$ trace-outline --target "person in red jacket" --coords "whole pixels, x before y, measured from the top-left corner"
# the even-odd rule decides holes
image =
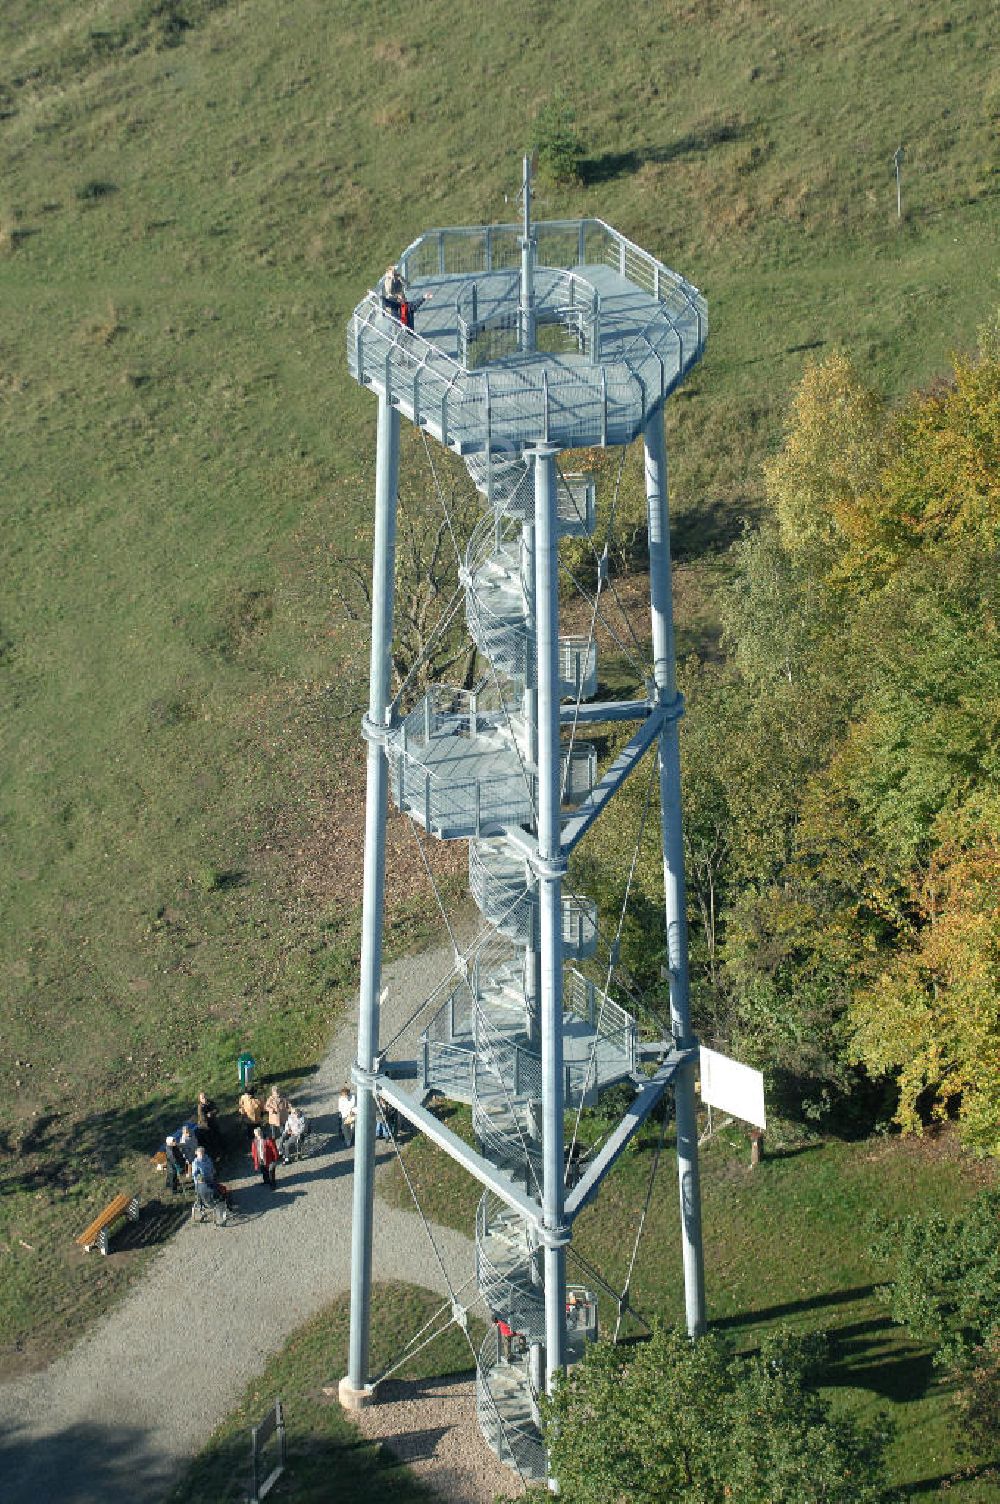
[[[274,1139],[265,1136],[259,1126],[254,1129],[253,1139],[251,1143],[251,1156],[254,1167],[261,1175],[263,1183],[274,1189],[276,1182],[276,1166],[278,1159],[278,1150]]]
[[[494,1315],[492,1319],[497,1330],[498,1348],[497,1353],[498,1359],[503,1358],[507,1363],[511,1361],[514,1342],[518,1335],[508,1322],[498,1315]]]

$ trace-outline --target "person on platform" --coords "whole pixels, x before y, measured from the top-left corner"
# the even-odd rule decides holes
[[[379,284],[379,293],[383,311],[398,319],[407,330],[414,331],[414,314],[425,303],[430,301],[434,292],[429,292],[419,297],[414,297],[408,289],[400,268],[396,265],[390,265]]]
[[[406,289],[404,280],[398,266],[394,264],[388,267],[379,285],[380,294],[383,311],[398,319],[402,319],[402,310],[406,300]]]

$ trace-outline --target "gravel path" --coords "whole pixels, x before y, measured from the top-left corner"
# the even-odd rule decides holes
[[[352,1156],[335,1142],[297,1165],[279,1168],[278,1191],[272,1193],[255,1178],[234,1179],[240,1214],[234,1225],[223,1230],[186,1222],[124,1302],[49,1369],[0,1385],[0,1501],[11,1504],[152,1504],[166,1492],[182,1466],[232,1408],[265,1357],[280,1349],[293,1329],[349,1286]],[[444,1291],[442,1274],[417,1216],[379,1204],[374,1253],[376,1278],[405,1280]],[[389,1038],[450,967],[450,953],[439,949],[386,967],[382,1038]],[[326,1060],[297,1094],[321,1137],[335,1112],[337,1094],[355,1053],[356,1023],[351,1016],[338,1028]],[[435,1238],[455,1287],[465,1284],[473,1267],[473,1245],[458,1233],[437,1229]],[[451,1463],[443,1461],[441,1481],[446,1498],[492,1501],[493,1492],[461,1492]],[[414,1028],[392,1051],[397,1056],[413,1055]],[[281,1257],[283,1298],[276,1300],[274,1270]],[[452,1397],[439,1399],[441,1417],[456,1409]],[[425,1400],[423,1430],[452,1423],[427,1419]],[[478,1438],[474,1415],[467,1405],[469,1432]]]
[[[524,1492],[516,1473],[501,1464],[485,1445],[475,1416],[475,1380],[455,1376],[428,1382],[407,1382],[390,1380],[380,1387],[380,1402],[357,1416],[361,1432],[371,1440],[378,1440],[445,1499],[458,1504],[493,1504],[497,1498],[516,1498]]]

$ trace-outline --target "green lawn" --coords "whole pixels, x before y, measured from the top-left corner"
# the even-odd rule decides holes
[[[963,1157],[952,1134],[917,1142],[884,1136],[852,1143],[777,1131],[761,1165],[751,1172],[748,1139],[731,1127],[709,1141],[702,1153],[704,1243],[709,1320],[741,1349],[754,1346],[764,1331],[780,1324],[800,1331],[827,1330],[832,1338],[825,1382],[834,1400],[866,1419],[881,1411],[893,1416],[898,1428],[890,1481],[914,1497],[940,1494],[967,1504],[987,1504],[996,1497],[997,1476],[963,1476],[970,1462],[956,1446],[956,1428],[944,1385],[935,1375],[927,1349],[909,1341],[876,1297],[876,1286],[891,1275],[869,1252],[875,1227],[913,1210],[955,1212],[994,1172]],[[660,1130],[647,1124],[606,1182],[597,1201],[576,1219],[573,1245],[617,1292],[625,1285]],[[668,1135],[629,1287],[632,1309],[646,1318],[684,1323],[676,1169]],[[471,1235],[479,1190],[458,1166],[418,1137],[404,1148],[407,1168],[426,1213]],[[383,1191],[395,1204],[410,1205],[410,1193],[395,1167]],[[602,1334],[613,1334],[617,1312],[613,1301],[601,1296]],[[449,1124],[468,1133],[467,1109],[451,1109]],[[586,1285],[587,1274],[574,1264],[571,1250],[567,1277]],[[641,1325],[626,1316],[622,1337],[640,1334]]]
[[[607,5],[350,4],[204,0],[12,0],[0,10],[0,386],[5,562],[0,588],[0,1081],[6,1108],[0,1169],[0,1371],[45,1358],[116,1294],[144,1256],[96,1264],[72,1257],[72,1237],[114,1188],[144,1182],[147,1154],[201,1085],[229,1099],[237,1049],[248,1043],[267,1072],[292,1078],[312,1065],[356,980],[365,640],[335,602],[337,552],[368,547],[375,405],[345,375],[344,320],[391,256],[428,225],[506,218],[535,112],[559,88],[575,101],[586,154],[580,183],[540,188],[540,215],[600,213],[704,288],[710,300],[711,352],[669,420],[677,556],[698,582],[680,641],[710,642],[719,550],[761,506],[760,460],[775,442],[788,393],[810,355],[840,343],[891,393],[930,379],[996,306],[997,82],[989,11],[921,0],[890,16],[865,3],[665,4],[628,29]],[[402,947],[423,927],[427,901],[407,890],[394,895],[389,944]],[[904,142],[904,220],[897,222],[891,156]],[[420,485],[411,444],[403,487]]]

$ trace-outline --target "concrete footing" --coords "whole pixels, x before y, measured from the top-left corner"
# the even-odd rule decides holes
[[[368,1407],[375,1402],[374,1390],[367,1388],[357,1389],[352,1386],[347,1375],[339,1381],[338,1396],[341,1406],[346,1410],[360,1410]]]

